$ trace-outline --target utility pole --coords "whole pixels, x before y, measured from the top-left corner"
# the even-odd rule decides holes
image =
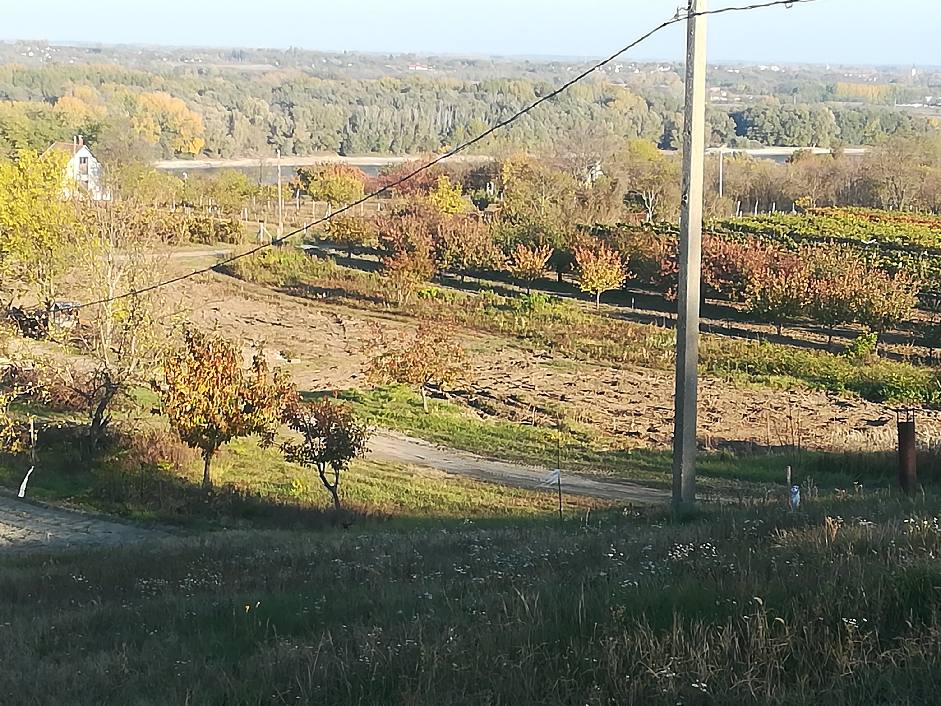
[[[277,158],[277,163],[278,215],[278,225],[277,236],[280,240],[283,234],[283,199],[282,184],[281,161],[281,151],[279,147],[276,152]]]
[[[724,157],[725,145],[719,147],[718,177],[718,195],[720,199],[724,196]]]
[[[697,448],[697,416],[700,296],[705,129],[706,17],[707,0],[689,0],[688,11],[685,105],[681,218],[679,250],[679,275],[675,387],[675,409],[673,451],[673,504],[676,509],[692,506],[695,502],[695,467]]]

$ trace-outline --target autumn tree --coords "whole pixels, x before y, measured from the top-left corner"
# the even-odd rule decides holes
[[[864,178],[870,183],[882,206],[894,210],[907,210],[911,205],[927,172],[926,161],[930,150],[927,142],[903,137],[894,137],[869,151],[864,158],[863,163]]]
[[[64,275],[71,269],[81,241],[81,234],[77,224],[76,205],[64,196],[64,156],[55,151],[42,156],[28,150],[22,152],[15,161],[0,160],[0,289],[6,293],[8,305],[25,293],[30,292],[48,311],[58,296]]]
[[[809,302],[811,277],[810,269],[807,263],[796,253],[780,251],[771,251],[766,261],[756,265],[750,269],[745,292],[745,303],[748,311],[775,324],[779,336],[786,321],[806,313],[806,308]]]
[[[582,242],[574,248],[580,290],[595,295],[596,308],[600,307],[600,297],[602,293],[621,287],[627,278],[626,265],[620,253],[600,241]]]
[[[170,325],[167,299],[161,289],[150,289],[164,277],[167,257],[155,254],[159,240],[149,210],[130,200],[114,203],[100,203],[88,206],[84,212],[82,226],[86,233],[85,246],[76,257],[82,268],[85,301],[99,302],[82,311],[82,323],[74,336],[74,344],[83,355],[82,361],[59,371],[59,377],[83,403],[89,417],[89,444],[92,449],[100,443],[110,425],[115,407],[129,400],[134,388],[152,378],[165,346],[165,328]]]
[[[917,301],[917,295],[921,284],[903,273],[892,275],[880,270],[873,270],[867,273],[865,284],[856,303],[857,309],[857,320],[877,335],[876,341],[878,346],[879,339],[884,333],[910,317]]]
[[[788,162],[786,171],[790,200],[796,203],[803,203],[812,208],[822,205],[832,205],[836,203],[841,185],[840,173],[842,169],[841,161],[830,155],[816,155],[809,151],[798,151],[793,154]]]
[[[281,448],[286,460],[317,470],[321,482],[332,498],[335,511],[340,511],[339,488],[341,473],[346,470],[353,459],[366,453],[369,430],[366,424],[358,420],[349,406],[329,399],[322,399],[309,404],[292,404],[285,409],[284,420],[288,427],[299,435],[301,439],[282,443]],[[328,469],[333,477],[328,479]]]
[[[244,367],[240,350],[231,342],[215,334],[207,334],[190,327],[184,329],[182,345],[171,350],[164,359],[164,380],[157,387],[162,399],[162,410],[168,416],[171,426],[185,444],[201,451],[204,463],[203,487],[212,488],[210,471],[212,459],[221,446],[236,438],[253,435],[259,436],[263,444],[270,444],[285,405],[293,401],[296,396],[294,385],[278,370],[270,372],[262,352],[256,353],[249,368]]]
[[[389,340],[382,329],[378,329],[370,350],[377,352],[369,359],[366,368],[367,376],[373,382],[379,384],[397,383],[412,386],[420,393],[424,412],[429,413],[428,398],[429,387],[450,384],[460,378],[466,370],[467,356],[465,349],[456,339],[456,333],[452,327],[423,322],[412,335]]]
[[[859,320],[865,291],[872,276],[879,277],[851,252],[843,248],[823,247],[801,248],[800,257],[808,263],[811,271],[807,312],[813,320],[827,327],[829,346],[833,341],[834,328]]]
[[[552,248],[547,245],[539,246],[527,246],[523,244],[517,244],[511,254],[509,266],[511,273],[526,284],[527,293],[531,293],[533,283],[545,273],[549,260],[553,253]]]
[[[356,216],[351,216],[343,214],[332,218],[326,224],[325,233],[331,240],[345,248],[349,257],[353,258],[354,248],[373,245],[376,240],[376,225],[373,219]]]
[[[499,227],[502,241],[510,251],[518,244],[537,249],[544,245],[550,247],[550,256],[546,263],[552,266],[560,283],[565,272],[570,271],[573,260],[571,247],[578,217],[578,184],[572,175],[527,156],[516,156],[504,161],[501,168],[500,180],[502,187],[502,209]]]
[[[677,210],[679,202],[680,169],[676,158],[660,151],[653,143],[643,140],[631,140],[625,150],[614,160],[611,169],[621,181],[629,196],[633,196],[644,209],[646,221],[651,222],[665,216],[670,216]]]
[[[441,215],[420,201],[411,201],[401,205],[377,220],[377,238],[383,272],[394,293],[399,306],[404,305],[419,286],[433,277],[437,270],[435,258],[435,243],[441,223]]]
[[[440,269],[458,274],[463,281],[465,276],[488,270],[495,270],[501,267],[505,259],[502,252],[495,242],[490,227],[474,218],[455,216],[446,221],[441,227],[436,244],[436,256]]]
[[[435,186],[425,198],[430,205],[442,214],[451,215],[462,213],[468,210],[468,202],[464,196],[460,183],[452,183],[449,177],[441,174],[437,179]]]
[[[351,203],[363,197],[367,177],[362,171],[355,167],[341,163],[324,163],[308,167],[301,167],[297,169],[297,180],[302,189],[308,193],[312,199],[326,202],[333,208]]]
[[[195,156],[201,152],[205,144],[203,119],[200,114],[190,109],[183,100],[164,92],[146,92],[135,95],[125,90],[130,108],[131,125],[136,133],[151,144],[159,144],[174,154]]]
[[[702,274],[703,282],[710,291],[736,301],[744,296],[751,269],[763,262],[765,255],[765,249],[755,244],[746,245],[712,236],[706,236],[703,240],[703,263]]]
[[[386,168],[381,171],[378,180],[380,187],[387,187],[396,195],[406,197],[425,196],[437,187],[439,177],[445,176],[443,168],[439,165],[434,165],[412,174],[428,163],[421,160],[410,160]]]

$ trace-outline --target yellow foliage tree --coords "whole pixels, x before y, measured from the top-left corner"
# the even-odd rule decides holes
[[[77,221],[75,205],[65,198],[65,156],[54,151],[42,156],[33,151],[23,150],[15,161],[0,161],[0,291],[6,292],[9,304],[25,291],[31,290],[37,300],[48,306],[54,301],[63,275],[73,265],[75,253],[81,239]]]
[[[164,143],[176,154],[196,155],[201,152],[205,144],[203,119],[199,114],[189,109],[182,100],[162,92],[141,93],[137,98],[131,118],[131,123],[137,134],[151,144]]]
[[[518,244],[511,254],[509,266],[511,272],[525,283],[527,288],[527,293],[531,292],[532,284],[545,273],[549,260],[553,253],[553,249],[547,245],[529,247],[523,244]]]
[[[577,263],[579,287],[584,292],[593,294],[595,298],[596,308],[600,306],[600,297],[602,293],[619,288],[626,281],[626,269],[624,260],[620,253],[599,241],[594,241],[589,243],[582,243],[574,247],[573,251]]]
[[[453,215],[465,212],[468,206],[467,200],[463,197],[461,184],[453,184],[448,176],[442,175],[437,178],[435,188],[425,197],[429,204],[441,213],[447,215]]]
[[[91,121],[104,118],[107,112],[105,107],[99,103],[90,102],[74,94],[60,97],[56,102],[54,108],[57,113],[61,114],[65,122],[69,125],[75,127],[85,124]]]
[[[248,370],[243,367],[241,353],[233,342],[189,328],[184,331],[183,345],[169,353],[164,362],[164,383],[157,386],[162,396],[162,408],[182,441],[191,447],[201,450],[204,462],[203,486],[211,489],[210,463],[220,447],[235,438],[258,434],[264,444],[271,444],[285,406],[296,399],[296,387],[279,371],[270,372],[262,354],[257,354]]]
[[[449,325],[422,323],[412,336],[400,338],[393,342],[387,341],[383,329],[377,329],[377,336],[370,348],[378,352],[367,363],[366,372],[371,381],[381,384],[395,383],[409,385],[417,389],[421,395],[424,413],[429,413],[428,396],[428,386],[450,384],[462,377],[467,371],[467,352],[457,339],[456,331]]]

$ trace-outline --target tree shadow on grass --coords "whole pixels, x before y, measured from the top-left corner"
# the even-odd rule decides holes
[[[368,519],[384,519],[383,515],[366,508],[352,506],[345,508],[338,514],[331,509],[299,499],[280,497],[238,484],[222,484],[206,492],[194,476],[191,481],[178,465],[178,461],[140,458],[123,445],[121,436],[114,437],[89,457],[78,453],[76,441],[84,430],[75,426],[60,426],[41,431],[36,466],[27,489],[27,497],[55,503],[65,503],[134,520],[175,525],[185,529],[217,529],[223,527],[247,527],[261,529],[313,529],[345,526]],[[30,465],[28,456],[21,454],[0,459],[2,484],[15,491]]]
[[[359,246],[355,246],[350,249],[339,243],[327,240],[320,240],[307,243],[302,247],[308,256],[324,259],[330,258],[339,266],[363,272],[374,273],[379,272],[382,268],[377,249]]]
[[[387,301],[383,297],[345,288],[340,286],[328,287],[306,284],[297,284],[278,287],[274,290],[286,295],[303,299],[356,302],[380,307],[387,306]]]

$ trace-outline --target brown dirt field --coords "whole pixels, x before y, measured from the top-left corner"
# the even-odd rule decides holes
[[[601,429],[621,446],[662,448],[670,445],[673,411],[673,377],[663,371],[576,362],[543,354],[532,354],[501,338],[472,334],[466,342],[475,350],[469,382],[451,395],[485,416],[543,425],[554,425],[554,410],[562,406],[568,416]],[[415,323],[405,318],[293,297],[219,275],[209,275],[178,284],[178,292],[193,309],[191,317],[203,326],[216,326],[227,335],[265,345],[273,362],[289,370],[300,388],[307,390],[342,389],[365,386],[362,370],[371,327],[377,324],[395,330],[411,329]],[[769,447],[795,446],[808,449],[867,450],[890,448],[894,441],[894,408],[854,398],[842,398],[827,393],[735,386],[719,379],[703,379],[700,390],[700,438],[704,448],[752,450]],[[920,436],[934,440],[941,432],[941,415],[925,409],[920,415]]]

